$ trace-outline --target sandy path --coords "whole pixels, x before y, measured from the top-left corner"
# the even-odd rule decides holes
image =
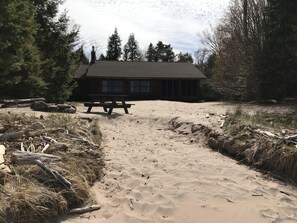
[[[262,174],[238,164],[234,160],[212,151],[205,147],[202,139],[192,139],[188,136],[179,135],[168,128],[168,120],[179,115],[182,119],[197,123],[201,123],[216,127],[217,123],[217,116],[233,106],[213,103],[189,104],[169,102],[136,102],[136,106],[130,109],[131,114],[126,116],[122,110],[114,110],[118,113],[111,116],[100,116],[101,129],[104,135],[104,150],[106,154],[106,175],[102,182],[96,183],[92,189],[95,199],[103,206],[101,210],[60,221],[66,223],[96,223],[100,222],[105,223],[127,222],[131,223],[150,222],[174,222],[178,223],[215,222],[297,222],[297,191],[295,187],[285,185],[275,180],[264,178]],[[212,112],[216,115],[205,120],[205,113]],[[80,114],[86,116],[99,116],[97,115]],[[81,107],[81,112],[86,109]]]

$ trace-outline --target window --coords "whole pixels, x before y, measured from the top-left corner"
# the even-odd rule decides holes
[[[102,83],[102,92],[105,93],[122,93],[123,89],[123,82],[120,80],[103,80]]]
[[[135,80],[130,82],[130,87],[131,93],[149,93],[150,91],[150,82],[145,80]]]

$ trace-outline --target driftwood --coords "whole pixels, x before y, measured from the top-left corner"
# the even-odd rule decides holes
[[[259,129],[255,129],[248,127],[246,128],[251,132],[266,136],[267,137],[273,138],[278,140],[282,140],[287,143],[297,144],[297,135],[287,136],[282,136],[276,133],[271,132],[267,131],[264,131]]]
[[[4,134],[0,136],[0,141],[14,141],[18,139],[23,137],[25,133],[25,131],[23,130],[20,131],[7,133],[4,133]]]
[[[40,160],[36,159],[38,160],[35,160],[35,162],[46,174],[55,179],[59,182],[66,188],[72,190],[74,193],[74,190],[71,183],[59,173],[57,171],[53,170],[52,170],[48,167]]]
[[[29,99],[20,99],[4,100],[2,101],[3,105],[2,104],[1,108],[7,108],[24,107],[29,107],[33,104],[32,103],[41,101],[45,101],[45,99],[43,98],[33,98]]]
[[[6,165],[5,164],[5,160],[4,156],[6,151],[6,149],[4,145],[0,145],[0,171],[5,173],[9,173],[11,172],[10,168]]]
[[[49,147],[49,144],[46,144],[42,150],[41,153],[45,153]]]
[[[4,157],[6,149],[4,145],[0,145],[0,164],[3,164],[5,162]]]
[[[50,143],[57,143],[57,141],[51,137],[47,136],[43,136],[44,139]]]
[[[44,153],[51,154],[55,152],[64,152],[68,151],[69,147],[69,145],[64,143],[54,143],[56,144],[49,145],[49,147],[44,151],[42,152]]]
[[[21,151],[24,152],[25,152],[24,146],[22,141],[21,143]]]
[[[71,113],[75,113],[76,111],[76,107],[72,105],[64,104],[58,104],[46,103],[43,101],[38,101],[40,102],[36,102],[31,105],[31,109],[35,110],[36,111],[54,112]]]
[[[69,137],[70,137],[71,140],[75,141],[89,145],[94,146],[98,146],[98,145],[86,139],[79,137],[79,136],[67,133],[65,134]]]
[[[71,212],[68,213],[73,214],[81,214],[85,213],[90,212],[101,209],[101,206],[99,205],[94,205],[85,207],[80,208],[76,208],[69,211]]]
[[[57,156],[51,155],[50,154],[38,153],[27,152],[17,151],[18,152],[13,152],[12,157],[12,162],[18,164],[34,164],[35,162],[35,160],[41,160],[42,162],[49,161],[47,162],[54,161],[58,161],[61,159]]]
[[[297,135],[294,135],[290,136],[284,137],[285,140],[291,140],[296,141],[297,139]]]
[[[20,130],[13,132],[7,132],[0,136],[0,141],[15,141],[21,138],[26,137],[33,137],[42,135],[46,133],[61,132],[61,133],[65,131],[64,130],[63,128],[57,128],[45,129],[44,125],[40,124],[42,123],[35,122],[37,123],[34,123],[30,126],[21,130]]]

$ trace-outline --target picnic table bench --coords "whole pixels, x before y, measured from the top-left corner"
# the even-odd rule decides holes
[[[128,109],[129,108],[133,105],[136,105],[134,104],[127,104],[126,101],[127,95],[116,95],[98,94],[91,94],[92,100],[91,102],[87,102],[83,104],[85,105],[83,106],[88,107],[87,113],[90,113],[93,107],[103,107],[104,111],[107,112],[109,113],[107,114],[111,114],[114,108],[123,108],[126,114],[129,114]]]

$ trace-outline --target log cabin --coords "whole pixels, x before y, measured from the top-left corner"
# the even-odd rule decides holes
[[[94,94],[102,94],[127,95],[129,99],[138,100],[153,99],[179,101],[191,101],[193,102],[201,100],[200,84],[200,80],[206,78],[202,72],[195,67],[192,63],[170,62],[141,62],[119,61],[96,61],[88,65],[83,65],[79,67],[74,76],[75,80],[77,81],[78,85],[74,93],[74,98],[77,100],[89,100],[89,95]]]

